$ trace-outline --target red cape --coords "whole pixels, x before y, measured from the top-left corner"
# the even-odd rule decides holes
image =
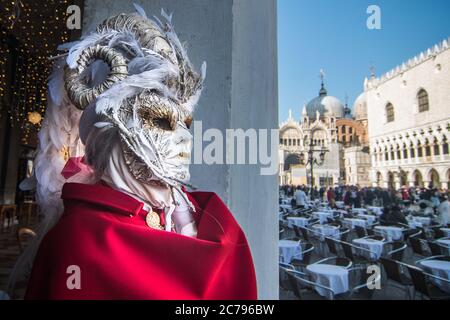
[[[160,231],[147,226],[145,220],[146,213],[142,208],[142,203],[127,195],[106,186],[68,183],[63,186],[62,194],[65,210],[63,215],[55,227],[50,230],[41,243],[33,268],[25,299],[244,299],[256,299],[256,278],[250,250],[244,234],[228,209],[215,193],[199,192],[189,193],[188,196],[196,208],[195,218],[198,226],[198,238],[191,238],[172,232]],[[67,280],[73,272],[67,274],[67,268],[72,265],[80,266],[80,289],[68,289]]]

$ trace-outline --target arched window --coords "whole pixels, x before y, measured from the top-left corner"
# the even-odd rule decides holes
[[[394,148],[395,147],[391,146],[391,151],[390,149],[391,153],[391,160],[394,160],[395,159],[395,155]]]
[[[410,148],[410,156],[411,158],[415,158],[415,149],[413,143],[411,143]]]
[[[389,122],[393,122],[395,120],[394,111],[394,106],[390,103],[389,102],[386,106],[386,120],[389,124]]]
[[[426,157],[432,156],[431,155],[431,147],[429,143],[428,139],[426,139],[425,149],[425,153]]]
[[[402,158],[400,146],[397,146],[397,159],[401,159]]]
[[[407,147],[405,143],[403,146],[403,159],[407,159],[408,157]]]
[[[448,142],[446,137],[444,135],[443,143],[442,141],[443,147],[443,154],[445,155],[449,154],[449,147]]]
[[[418,143],[417,149],[418,157],[423,157],[423,150],[420,140]]]
[[[422,89],[418,92],[417,96],[418,104],[418,111],[421,112],[428,111],[429,109],[429,100],[427,91],[423,89]]]
[[[440,151],[439,144],[436,138],[434,138],[433,149],[433,155],[437,156],[440,155]]]

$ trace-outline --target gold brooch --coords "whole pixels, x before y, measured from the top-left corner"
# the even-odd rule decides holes
[[[149,227],[160,230],[164,230],[160,223],[160,218],[158,214],[152,210],[150,208],[150,210],[146,216],[146,222]]]

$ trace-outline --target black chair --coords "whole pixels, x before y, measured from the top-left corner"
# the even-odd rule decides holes
[[[287,291],[292,291],[291,283],[288,278],[287,274],[287,270],[294,270],[294,267],[291,265],[285,263],[279,262],[279,284],[281,289]]]
[[[309,241],[310,241],[310,237],[309,236],[308,231],[307,229],[302,227],[298,227],[298,228],[300,231],[304,240]]]
[[[422,231],[416,228],[414,229],[409,229],[404,232],[404,240],[406,241],[411,238],[419,237],[419,236],[422,232]]]
[[[360,226],[355,226],[354,229],[358,237],[359,238],[363,238],[367,236],[365,228],[364,228]]]
[[[311,218],[308,222],[308,225],[313,225],[321,222],[320,221],[320,220],[316,218],[312,219]]]
[[[430,249],[432,256],[438,256],[443,255],[443,251],[440,245],[437,243],[433,241],[428,241],[428,245]]]
[[[303,269],[310,264],[311,256],[314,250],[314,245],[311,243],[300,243],[301,249],[301,258],[296,258],[296,256],[294,256],[291,262],[291,263],[294,267],[299,269]]]
[[[374,236],[375,235],[375,231],[372,229],[366,229],[367,235],[370,236]]]
[[[420,238],[416,237],[410,237],[409,240],[413,253],[422,256],[427,256],[429,255],[424,248],[423,244],[424,242],[424,240]]]
[[[384,242],[386,240],[383,236],[379,235],[369,235],[371,236],[367,236],[363,238],[371,239]]]
[[[339,231],[340,240],[343,241],[347,242],[348,241],[348,237],[350,233],[350,229],[348,228],[341,228]]]
[[[445,233],[441,230],[441,227],[436,227],[432,228],[432,230],[434,234],[434,239],[444,238],[445,237]]]
[[[330,288],[310,280],[308,276],[304,273],[293,270],[288,270],[287,273],[290,282],[290,286],[296,297],[301,300],[321,300],[326,299],[314,291],[315,288],[319,288],[327,292],[327,298],[333,300],[335,296],[334,291]],[[310,297],[308,299],[307,293]]]
[[[392,250],[387,253],[387,258],[389,258],[396,261],[403,261],[405,252],[407,248],[407,244],[402,241],[393,241],[395,242],[391,242],[392,248],[391,247]]]
[[[357,285],[352,288],[348,292],[336,295],[334,299],[341,300],[343,299],[348,300],[371,300],[376,290],[372,286],[380,285],[381,281],[381,273],[376,278],[369,282],[370,273],[366,272],[368,270],[364,267],[356,267],[349,269],[350,278],[354,273],[359,276],[359,281],[357,281]]]
[[[371,263],[371,262],[364,257],[362,257],[353,253],[353,248],[356,247],[349,243],[342,241],[340,243],[343,249],[345,257],[352,261],[355,265],[367,265]],[[365,248],[356,248],[367,251]]]
[[[289,282],[290,287],[295,296],[296,297],[300,300],[304,300],[303,295],[299,286],[297,278],[291,272],[287,271],[286,270],[286,275]],[[306,275],[302,273],[302,275]]]
[[[427,236],[427,232],[426,232],[425,228],[419,228],[420,232],[421,230],[421,235],[420,233],[419,238],[421,238],[423,240],[428,240]]]
[[[401,271],[400,265],[396,261],[391,259],[387,259],[382,257],[380,260],[383,266],[386,273],[387,279],[387,284],[391,283],[396,285],[397,288],[404,290],[407,297],[411,298],[410,288],[413,284],[411,279],[407,275]]]
[[[315,262],[312,264],[329,264],[344,267],[348,269],[351,267],[352,267],[353,263],[350,259],[341,257],[329,257]]]
[[[325,237],[325,240],[330,253],[335,255],[336,256],[340,255],[338,253],[337,244],[338,244],[334,239],[327,237]]]
[[[296,237],[300,239],[302,236],[300,231],[297,225],[293,225],[293,229]]]
[[[426,273],[419,268],[410,265],[406,265],[411,277],[415,291],[420,293],[422,296],[426,296],[431,300],[450,300],[450,294],[443,291],[429,281],[426,277],[435,277]],[[439,280],[443,281],[446,279],[441,279]]]

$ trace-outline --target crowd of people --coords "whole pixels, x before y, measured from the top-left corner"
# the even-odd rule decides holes
[[[317,199],[323,201],[327,201],[331,208],[337,208],[336,202],[342,202],[346,208],[361,208],[365,206],[375,206],[383,208],[383,214],[381,220],[388,223],[407,223],[406,215],[410,214],[430,217],[443,225],[450,225],[450,218],[449,191],[435,188],[431,186],[427,188],[421,187],[403,187],[398,189],[375,187],[363,187],[343,185],[331,187],[316,187],[304,186],[284,185],[280,187],[280,202],[282,197],[292,198],[292,206],[298,208],[302,208],[306,206],[309,201]]]

